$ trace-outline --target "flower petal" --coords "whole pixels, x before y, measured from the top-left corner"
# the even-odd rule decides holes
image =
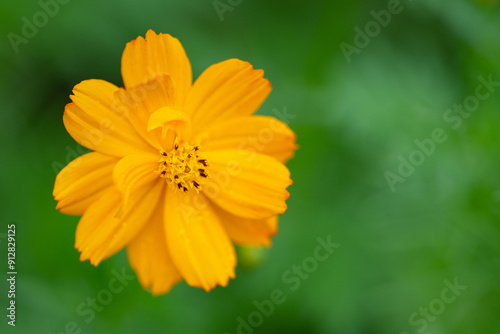
[[[217,285],[226,286],[230,278],[235,278],[234,269],[236,262],[235,252],[230,240],[209,203],[202,195],[192,191],[187,194],[168,188],[166,202],[164,213],[165,217],[164,223],[167,243],[173,262],[183,277],[189,285],[203,288],[208,291]]]
[[[252,219],[265,219],[284,212],[287,208],[285,201],[290,196],[286,189],[292,182],[289,177],[289,170],[277,160],[268,156],[254,153],[250,155],[246,151],[228,150],[204,152],[204,156],[209,164],[210,178],[203,188],[203,193],[218,205],[234,215]]]
[[[139,37],[127,44],[122,56],[122,64],[121,68],[124,84],[127,89],[143,84],[153,79],[159,75],[166,74],[170,76],[173,82],[175,89],[175,94],[183,101],[192,83],[192,74],[191,65],[179,40],[167,34],[157,34],[150,29],[146,34],[146,38]]]
[[[151,132],[147,129],[150,116],[156,111],[162,108],[169,107],[173,108],[179,103],[176,103],[173,85],[171,78],[167,75],[160,75],[148,82],[126,90],[121,87],[115,94],[115,99],[113,109],[119,113],[122,117],[127,118],[141,136],[155,148],[160,148],[160,143],[161,131],[155,132]]]
[[[202,132],[197,137],[204,150],[216,150],[235,149],[269,155],[277,159],[283,163],[292,157],[297,147],[295,143],[296,137],[295,133],[284,123],[273,117],[265,116],[251,116],[235,118],[213,125]]]
[[[231,240],[239,245],[248,246],[263,246],[270,247],[272,241],[269,239],[277,233],[277,223],[278,219],[277,215],[270,218],[258,220],[239,217],[232,214],[214,205],[214,208]]]
[[[142,232],[131,241],[127,248],[127,253],[130,264],[136,273],[144,289],[151,289],[152,294],[156,295],[169,292],[173,285],[177,283],[181,280],[180,274],[173,263],[169,252],[167,248],[163,220],[163,200],[160,200],[159,204],[156,208],[150,222],[144,226]]]
[[[251,64],[237,59],[230,59],[211,66],[204,71],[196,81],[189,92],[184,108],[191,117],[194,133],[199,132],[210,124],[220,122],[235,117],[252,115],[261,105],[271,91],[271,86],[269,81],[263,78],[264,71],[260,70],[254,70]]]
[[[90,204],[102,195],[103,191],[112,185],[112,171],[118,159],[95,152],[91,152],[75,159],[59,172],[56,178],[53,193],[55,200],[59,202],[56,207],[60,212],[70,214],[79,215],[83,214]]]
[[[76,141],[87,148],[112,156],[120,157],[130,154],[153,150],[138,134],[128,120],[123,118],[116,112],[112,110],[114,95],[118,88],[112,84],[102,80],[86,80],[75,86],[73,91],[74,95],[70,96],[73,102],[66,105],[63,121],[67,130]]]
[[[102,197],[90,205],[80,220],[77,227],[75,246],[81,253],[80,260],[83,261],[90,258],[92,264],[96,265],[100,262],[94,260],[94,253],[102,251],[104,245],[108,240],[116,224],[119,220],[114,217],[121,203],[121,194],[115,188],[111,187],[105,191]]]
[[[158,174],[154,173],[154,170],[158,169],[158,164],[159,156],[151,154],[143,154],[141,155],[129,155],[121,159],[115,166],[113,173],[113,180],[118,190],[122,193],[123,199],[123,212],[119,213],[119,215],[130,208],[129,203],[129,199],[134,190],[153,181],[160,181]]]
[[[172,130],[180,137],[186,139],[190,137],[191,127],[190,120],[187,114],[180,110],[167,107],[163,107],[152,113],[148,122],[148,131],[160,128],[162,131],[162,138],[165,138],[168,130]]]
[[[104,259],[112,255],[117,252],[126,245],[140,232],[143,227],[151,218],[165,188],[165,184],[160,182],[154,182],[146,185],[138,189],[131,195],[130,202],[133,206],[133,210],[128,210],[121,218],[117,214],[120,210],[122,196],[118,190],[112,189],[105,193],[103,197],[91,205],[82,217],[77,227],[75,247],[81,252],[80,260],[83,261],[89,259],[92,264],[96,266]]]

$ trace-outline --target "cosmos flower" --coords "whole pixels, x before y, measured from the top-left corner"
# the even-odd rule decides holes
[[[144,288],[155,294],[167,293],[182,278],[191,286],[200,287],[208,291],[217,285],[225,286],[235,275],[236,258],[233,243],[252,246],[270,246],[270,238],[277,232],[277,215],[286,211],[287,188],[292,182],[284,162],[292,156],[296,148],[295,135],[286,124],[272,117],[253,115],[271,91],[271,85],[263,76],[263,71],[254,69],[248,62],[232,59],[210,66],[192,83],[191,65],[180,42],[168,34],[157,34],[150,29],[144,38],[140,37],[127,44],[123,54],[121,71],[125,88],[121,88],[102,80],[86,80],[75,86],[63,117],[65,127],[74,140],[93,151],[70,162],[57,176],[53,194],[60,212],[82,216],[77,226],[75,247],[81,252],[80,261],[88,260],[95,266],[125,247],[129,261]]]

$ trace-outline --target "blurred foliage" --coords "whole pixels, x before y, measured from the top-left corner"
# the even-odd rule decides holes
[[[212,0],[192,1],[72,0],[62,6],[16,54],[8,38],[8,33],[22,34],[23,16],[30,20],[42,9],[37,1],[0,3],[1,62],[0,163],[0,233],[6,233],[8,223],[17,223],[17,327],[7,326],[5,315],[7,280],[1,279],[2,333],[186,333],[237,333],[239,318],[246,320],[275,289],[282,290],[286,299],[250,333],[416,333],[424,327],[410,323],[411,314],[441,298],[446,280],[468,286],[443,312],[426,321],[425,334],[500,333],[500,167],[500,86],[455,130],[442,118],[446,111],[475,93],[480,77],[500,80],[500,8],[497,0],[401,0],[402,11],[347,63],[339,45],[343,42],[353,45],[357,26],[362,30],[374,19],[370,12],[388,8],[388,1],[241,1],[220,19]],[[280,218],[280,230],[271,248],[257,251],[241,250],[237,278],[226,287],[207,292],[180,283],[167,295],[153,297],[134,279],[90,320],[77,309],[107,288],[115,270],[132,274],[123,251],[96,267],[80,262],[73,246],[77,218],[57,213],[51,192],[57,170],[83,152],[65,131],[61,114],[74,85],[85,79],[100,78],[121,86],[120,59],[125,44],[150,29],[180,38],[192,63],[195,77],[213,63],[234,57],[249,61],[257,68],[263,68],[274,90],[258,113],[273,115],[273,109],[286,110],[295,116],[289,124],[297,133],[300,149],[288,164],[294,180],[288,211]],[[407,159],[417,147],[414,141],[429,138],[436,127],[444,130],[448,138],[392,192],[384,176],[387,171],[397,173],[400,155]],[[284,273],[313,255],[319,237],[342,245],[294,290],[283,279]],[[5,239],[0,239],[1,254],[7,254]]]

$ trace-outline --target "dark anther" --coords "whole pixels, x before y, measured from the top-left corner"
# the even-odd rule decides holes
[[[178,185],[178,189],[181,189],[183,187],[180,182],[179,184],[178,182],[177,187]]]
[[[167,156],[167,153],[165,152],[162,153],[163,156]]]
[[[183,187],[183,191],[186,193],[188,193],[188,189],[185,187]]]
[[[193,181],[193,185],[198,189],[200,188],[200,185],[195,181]]]

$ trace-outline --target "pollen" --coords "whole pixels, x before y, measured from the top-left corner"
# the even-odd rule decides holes
[[[162,178],[173,188],[187,193],[193,189],[197,192],[201,191],[203,185],[209,177],[209,173],[206,167],[209,166],[208,162],[200,156],[201,147],[198,145],[193,146],[186,144],[181,144],[176,140],[170,153],[160,149],[160,156],[158,170],[154,171]]]

